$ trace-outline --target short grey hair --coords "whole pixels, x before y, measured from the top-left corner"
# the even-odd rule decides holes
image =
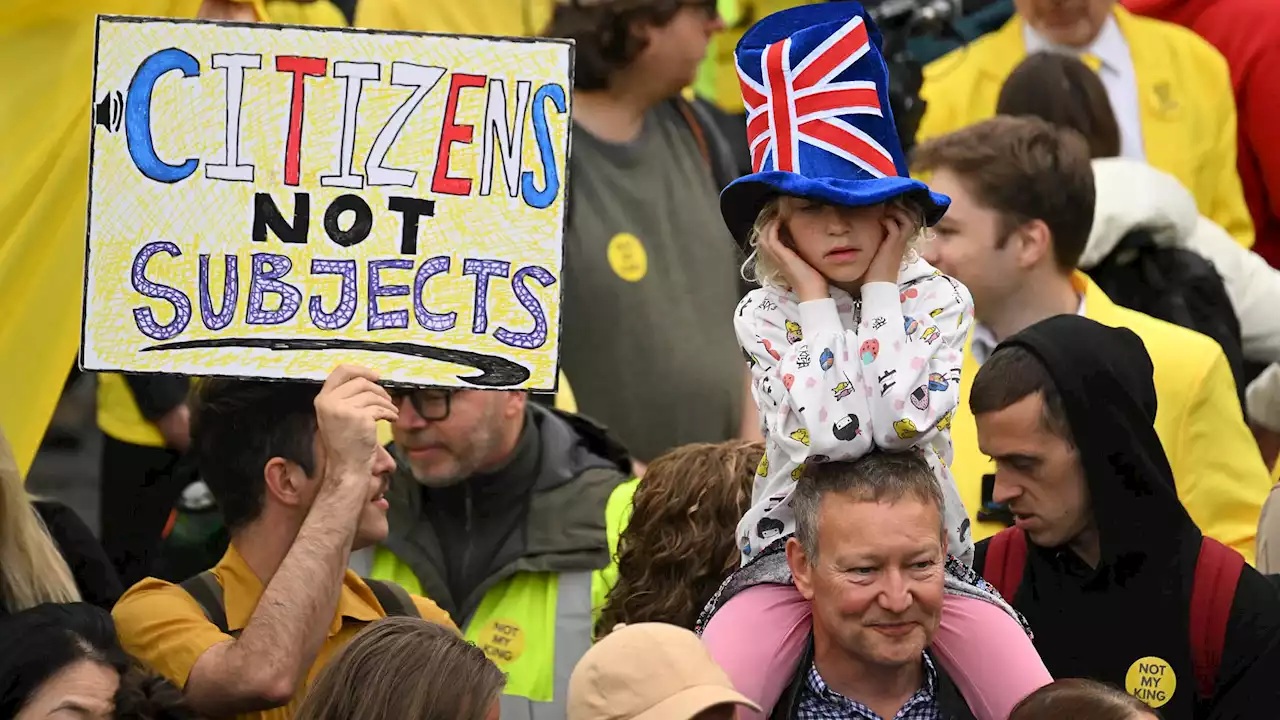
[[[895,452],[876,449],[856,461],[846,462],[808,463],[793,495],[792,507],[796,520],[796,535],[811,566],[815,564],[818,556],[818,514],[822,499],[828,494],[839,493],[853,496],[856,500],[870,502],[896,502],[907,496],[936,507],[940,520],[940,533],[945,535],[944,500],[935,475],[923,457],[915,450]]]

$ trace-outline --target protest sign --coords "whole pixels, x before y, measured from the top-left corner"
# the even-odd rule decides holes
[[[470,37],[102,16],[97,29],[81,367],[87,370],[269,378],[323,379],[338,362],[374,367],[389,382],[422,385],[550,390],[556,387],[572,74],[572,44],[564,41]]]

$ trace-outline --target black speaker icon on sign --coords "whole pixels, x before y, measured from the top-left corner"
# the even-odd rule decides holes
[[[124,107],[123,93],[118,90],[107,94],[94,108],[94,121],[96,125],[101,125],[109,132],[115,133],[121,127]]]

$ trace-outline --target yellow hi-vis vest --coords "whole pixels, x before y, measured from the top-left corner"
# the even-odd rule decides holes
[[[633,496],[639,481],[633,479],[614,488],[606,504],[606,533],[612,560],[606,568],[561,573],[519,572],[499,582],[486,593],[471,618],[457,620],[467,640],[479,647],[508,676],[507,684],[500,702],[502,720],[565,720],[568,682],[574,667],[592,644],[594,624],[617,577],[616,555],[618,539],[630,516]],[[422,587],[410,567],[381,545],[376,549],[370,577],[399,583],[412,594],[423,594]]]

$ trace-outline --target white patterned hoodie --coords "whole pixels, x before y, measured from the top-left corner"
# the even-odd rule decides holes
[[[752,392],[764,429],[766,452],[759,466],[751,506],[737,528],[744,564],[772,542],[795,531],[790,499],[805,462],[850,461],[862,457],[875,446],[888,450],[920,450],[939,480],[944,499],[949,553],[971,565],[973,552],[968,517],[947,465],[953,459],[949,428],[957,403],[964,345],[972,324],[973,302],[967,288],[920,259],[903,265],[897,285],[885,282],[864,283],[859,298],[832,286],[830,298],[801,303],[793,292],[767,286],[751,291],[735,309],[734,328],[752,372]]]

